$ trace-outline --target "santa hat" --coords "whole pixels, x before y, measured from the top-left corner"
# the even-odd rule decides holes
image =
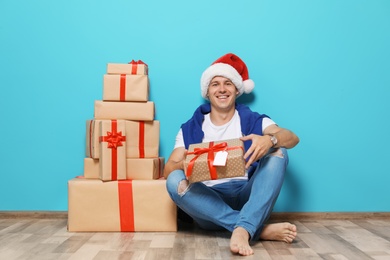
[[[203,73],[201,79],[201,94],[203,98],[208,99],[207,94],[208,88],[210,83],[213,78],[217,76],[221,76],[230,79],[236,87],[239,92],[238,97],[244,93],[249,93],[253,90],[254,86],[253,80],[249,79],[248,69],[246,65],[239,57],[231,53],[229,53],[221,57],[211,64]]]

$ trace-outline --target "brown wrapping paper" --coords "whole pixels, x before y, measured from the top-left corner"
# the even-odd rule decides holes
[[[103,82],[103,101],[148,101],[149,93],[149,80],[147,75],[128,75],[124,74],[120,75],[113,75],[105,74]]]
[[[86,157],[91,158],[98,159],[99,157],[99,122],[102,120],[87,120],[86,123]]]
[[[141,180],[149,180],[158,179],[163,177],[163,172],[165,164],[165,157],[161,157],[157,158],[126,158],[126,179]],[[90,158],[84,158],[84,178],[89,179],[100,179],[99,170],[99,160]]]
[[[84,158],[84,175],[83,173],[84,178],[89,179],[99,179],[100,177],[99,159],[88,158]]]
[[[126,137],[125,120],[103,120],[99,122],[99,145],[100,155],[99,159],[100,171],[100,179],[104,181],[122,180],[126,179]]]
[[[140,180],[145,180],[158,179],[163,177],[163,172],[165,164],[165,160],[163,156],[158,158],[129,158],[126,160],[127,164],[127,179]]]
[[[243,157],[244,146],[242,141],[238,139],[229,139],[231,140],[219,141],[214,142],[214,145],[217,145],[226,142],[228,147],[238,147],[231,150],[227,150],[228,154],[226,164],[225,166],[214,166],[216,170],[217,177],[216,179],[244,176],[245,174],[245,161]],[[189,173],[188,168],[190,161],[196,156],[193,154],[187,154],[185,161],[185,172],[190,183],[195,182],[210,180],[212,179],[211,176],[208,163],[208,152],[201,154],[194,162],[192,173]],[[188,152],[193,152],[195,148],[209,148],[210,143],[205,143],[193,144],[189,146]],[[216,152],[214,152],[215,157]]]
[[[94,119],[121,119],[139,121],[153,121],[154,117],[154,102],[149,101],[147,102],[114,102],[96,100],[94,107]]]
[[[135,71],[132,64],[111,63],[110,63],[108,63],[107,66],[107,73],[110,74],[129,74],[144,75],[148,75],[148,66],[145,64],[138,64],[137,63]]]
[[[126,121],[126,135],[129,136],[127,140],[127,149],[126,153],[127,158],[152,158],[159,157],[159,147],[160,139],[159,141],[160,129],[160,122],[155,120],[153,121],[147,121],[143,122],[135,121]]]
[[[124,232],[129,230],[123,230],[123,224],[125,221],[134,223],[134,231],[149,232],[157,232],[162,231],[166,232],[177,231],[176,206],[166,192],[166,180],[135,180],[131,181],[132,185],[131,198],[127,197],[119,196],[119,182],[130,182],[128,181],[121,181],[103,182],[99,180],[76,178],[68,181],[68,231],[73,232]],[[133,212],[124,212],[121,209],[120,201],[132,199]],[[131,214],[131,219],[122,217]]]

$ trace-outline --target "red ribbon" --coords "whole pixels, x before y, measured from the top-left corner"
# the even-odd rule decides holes
[[[214,152],[220,151],[224,150],[227,146],[226,142],[221,143],[217,145],[214,145],[214,142],[210,142],[208,148],[195,148],[193,152],[188,152],[187,155],[190,154],[194,154],[195,156],[189,163],[187,169],[187,177],[191,176],[195,161],[199,158],[198,157],[205,153],[208,153],[208,166],[210,174],[211,179],[214,180],[217,178],[217,175],[215,166],[213,166],[214,156]]]
[[[126,74],[121,74],[120,77],[120,101],[125,101],[126,87]]]
[[[145,158],[145,140],[145,123],[144,121],[140,121],[139,124],[139,158]]]
[[[138,65],[145,65],[147,68],[147,64],[140,60],[136,61],[132,60],[132,61],[128,63],[131,64],[132,64],[132,70],[131,74],[137,74]]]
[[[123,146],[123,141],[126,141],[126,137],[122,135],[122,131],[118,132],[117,131],[117,120],[111,120],[111,128],[112,132],[107,131],[107,135],[105,136],[100,136],[99,138],[99,142],[107,142],[107,148],[111,148],[112,157],[111,170],[112,180],[117,180],[117,147],[119,146]]]
[[[134,218],[134,210],[132,184],[132,180],[125,180],[121,181],[118,181],[118,191],[119,201],[120,219],[121,231],[124,232],[135,231]]]
[[[216,180],[218,176],[217,175],[216,167],[213,165],[214,159],[214,153],[220,151],[225,151],[237,149],[242,149],[243,151],[243,147],[239,146],[227,147],[227,142],[223,142],[219,144],[215,145],[214,146],[214,142],[210,142],[208,148],[194,148],[194,152],[188,152],[187,155],[192,154],[196,155],[194,156],[196,157],[192,158],[187,167],[187,171],[186,176],[189,177],[191,176],[195,161],[197,160],[199,156],[205,153],[208,153],[208,161],[207,159],[211,180]]]

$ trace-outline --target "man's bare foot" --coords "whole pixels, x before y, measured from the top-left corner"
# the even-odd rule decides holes
[[[260,236],[260,239],[265,240],[281,241],[285,242],[290,243],[294,240],[297,234],[297,230],[296,226],[290,223],[286,222],[282,223],[277,223],[265,225],[263,230]]]
[[[245,229],[241,227],[238,227],[233,231],[230,242],[230,246],[231,252],[235,254],[239,254],[245,256],[251,255],[254,253],[252,249],[249,244],[249,234]]]

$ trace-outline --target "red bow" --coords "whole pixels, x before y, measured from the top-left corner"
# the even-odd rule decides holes
[[[210,142],[208,148],[195,148],[193,152],[186,153],[189,154],[195,154],[195,157],[189,162],[187,170],[187,177],[191,176],[195,161],[199,156],[205,153],[208,153],[208,165],[211,179],[213,180],[217,179],[217,172],[215,166],[213,166],[214,158],[214,152],[216,152],[224,150],[227,148],[227,143],[225,142],[215,145],[214,146],[214,142]]]
[[[131,74],[137,75],[135,74],[137,74],[138,66],[139,65],[145,65],[145,70],[147,75],[147,66],[148,68],[147,64],[140,60],[136,61],[132,60],[132,61],[128,63],[132,65],[132,70]]]
[[[123,146],[123,145],[122,141],[126,141],[126,137],[124,136],[122,136],[122,132],[108,132],[107,130],[107,134],[106,136],[102,136],[100,141],[102,142],[103,141],[108,143],[108,148],[117,149],[118,146]]]
[[[127,64],[142,64],[147,66],[148,65],[141,60],[136,61],[132,60],[132,61]]]

